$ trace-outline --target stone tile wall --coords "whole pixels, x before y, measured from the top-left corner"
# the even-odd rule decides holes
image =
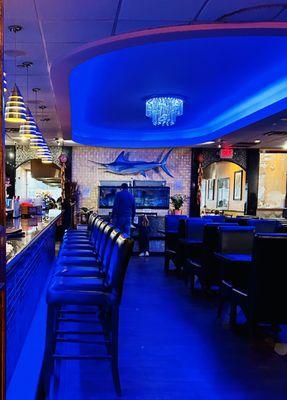
[[[152,170],[148,171],[146,178],[140,175],[118,175],[107,172],[101,167],[90,162],[90,160],[102,163],[109,163],[115,160],[122,150],[120,149],[110,148],[84,147],[73,147],[72,180],[77,181],[81,192],[80,201],[80,205],[98,210],[98,188],[100,180],[130,180],[134,179],[141,180],[166,180],[167,184],[171,189],[171,194],[175,194],[180,193],[189,197],[190,191],[191,161],[191,148],[177,148],[172,151],[166,165],[175,178],[168,177],[161,168],[159,172]],[[126,149],[129,154],[129,159],[134,160],[155,161],[162,158],[167,149]],[[189,209],[189,199],[184,206],[183,213],[188,213]]]

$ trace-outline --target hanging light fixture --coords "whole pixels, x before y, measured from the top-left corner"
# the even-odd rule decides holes
[[[52,162],[52,158],[47,156],[42,156],[41,159],[42,162],[46,163],[46,161]]]
[[[21,123],[19,131],[21,139],[30,139],[38,136],[36,124],[33,116],[29,108],[27,107],[26,117],[26,121],[22,124]],[[29,68],[34,64],[30,61],[27,61],[17,66],[21,68],[26,68],[26,100],[28,103],[29,99]]]
[[[7,91],[7,82],[6,73],[7,72],[3,71],[3,89],[4,95]]]
[[[39,137],[40,138],[34,138],[30,139],[30,148],[33,149],[38,149],[44,146],[45,143],[43,139]]]
[[[173,96],[155,96],[146,100],[146,116],[152,119],[153,125],[158,126],[171,126],[175,124],[177,117],[183,115],[183,99]]]
[[[40,135],[39,134],[36,123],[29,108],[27,108],[26,114],[26,118],[25,122],[21,125],[20,126],[19,131],[20,137],[26,139],[36,138]]]
[[[5,112],[5,120],[6,122],[17,123],[22,123],[26,121],[26,109],[24,101],[20,91],[16,84],[15,85],[6,103]]]
[[[5,121],[13,123],[20,123],[25,122],[26,118],[26,107],[23,98],[19,89],[16,84],[16,58],[17,54],[16,47],[16,33],[22,30],[22,27],[19,25],[12,25],[7,29],[15,34],[14,62],[14,72],[15,84],[9,97],[6,103],[5,112]]]

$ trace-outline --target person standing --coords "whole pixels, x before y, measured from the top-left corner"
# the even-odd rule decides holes
[[[130,236],[130,232],[131,224],[135,216],[136,207],[135,206],[135,200],[133,195],[128,191],[128,186],[126,182],[121,185],[121,191],[116,194],[113,207],[112,214],[112,220],[114,225],[122,232]]]
[[[141,257],[145,256],[149,256],[149,242],[150,228],[150,224],[148,219],[146,215],[144,214],[140,219],[140,221],[138,225],[139,237],[139,256]]]

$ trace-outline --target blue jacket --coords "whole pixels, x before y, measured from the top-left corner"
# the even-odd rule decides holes
[[[135,201],[133,195],[126,189],[122,190],[116,194],[113,207],[112,216],[114,218],[124,217],[128,217],[132,219],[135,217]]]

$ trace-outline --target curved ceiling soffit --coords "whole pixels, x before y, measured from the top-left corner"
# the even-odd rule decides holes
[[[194,38],[203,38],[235,35],[253,35],[262,36],[267,34],[270,36],[287,36],[287,22],[255,22],[253,23],[223,23],[175,26],[139,31],[113,36],[112,36],[83,45],[63,57],[56,59],[51,66],[50,72],[56,100],[56,105],[61,124],[62,131],[65,138],[70,137],[71,133],[71,123],[69,85],[69,77],[72,70],[80,64],[97,56],[119,50],[151,43],[166,42]],[[106,147],[113,147],[109,143]]]

